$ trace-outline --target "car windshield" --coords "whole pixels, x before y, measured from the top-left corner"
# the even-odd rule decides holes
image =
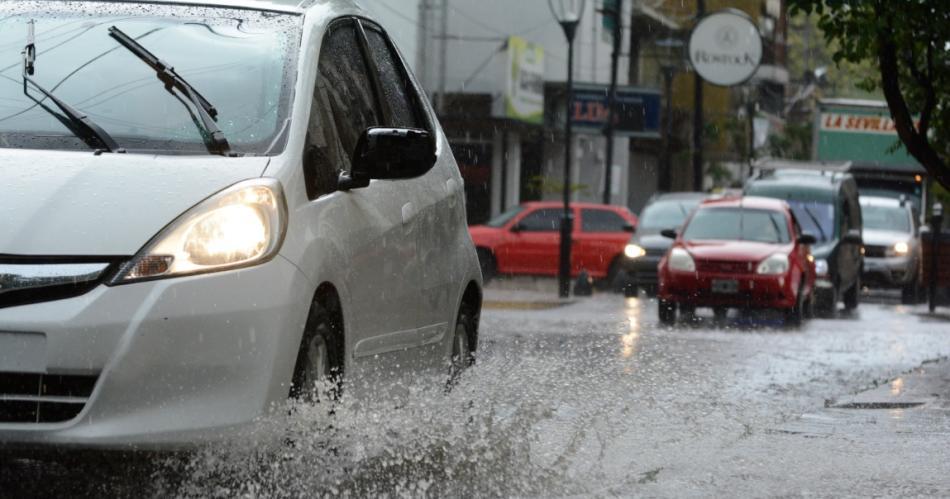
[[[524,210],[524,207],[519,206],[502,213],[488,221],[485,225],[491,227],[496,228],[500,228],[507,224],[511,220]]]
[[[646,206],[639,220],[638,230],[641,232],[646,231],[650,231],[654,232],[666,229],[672,229],[681,226],[692,209],[698,205],[699,201],[675,200],[659,201]]]
[[[154,70],[111,37],[108,28],[116,26],[170,66],[211,103],[218,112],[217,123],[235,153],[261,155],[278,153],[282,149],[284,124],[288,118],[290,92],[294,82],[295,45],[299,43],[299,17],[244,10],[111,3],[107,5],[97,2],[43,3],[40,10],[35,2],[5,2],[0,8],[0,147],[32,149],[89,150],[88,146],[48,109],[60,111],[34,87],[24,94],[22,52],[27,43],[30,20],[35,27],[36,59],[32,79],[58,98],[91,119],[127,151],[163,154],[207,154],[202,127],[197,125],[194,105],[179,91],[168,92]]]
[[[864,228],[875,230],[891,231],[908,233],[912,231],[911,226],[910,219],[905,208],[862,204],[862,215]]]
[[[739,208],[706,208],[696,212],[683,233],[683,239],[687,241],[715,240],[736,241],[748,241],[778,244],[784,244],[789,242],[789,232],[785,217],[780,211]]]
[[[835,237],[835,214],[833,205],[830,203],[814,201],[805,201],[787,200],[788,203],[801,227],[803,232],[814,235],[818,243],[826,242]]]

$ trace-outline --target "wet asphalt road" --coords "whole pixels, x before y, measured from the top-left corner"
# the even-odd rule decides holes
[[[601,496],[950,495],[950,377],[935,389],[937,403],[906,409],[834,410],[836,402],[884,383],[894,387],[905,372],[950,355],[950,322],[923,318],[914,310],[885,301],[863,305],[858,312],[809,322],[799,329],[778,328],[767,319],[734,317],[720,325],[709,316],[671,329],[657,326],[655,302],[606,294],[564,305],[536,300],[534,295],[500,292],[487,297],[478,362],[448,394],[436,383],[407,383],[394,398],[347,398],[329,413],[326,407],[297,407],[293,416],[268,423],[282,438],[255,438],[186,456],[152,456],[136,460],[81,456],[51,462],[23,460],[0,462],[0,497],[47,495],[232,497],[307,496]]]

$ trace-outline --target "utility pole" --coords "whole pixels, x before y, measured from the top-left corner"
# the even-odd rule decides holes
[[[446,112],[446,91],[447,83],[448,23],[449,0],[441,0],[441,27],[440,60],[440,69],[438,87],[439,96],[438,103],[438,113],[444,115]]]
[[[694,72],[694,112],[693,135],[693,190],[699,192],[703,190],[703,181],[704,177],[703,166],[704,161],[703,156],[704,140],[703,142],[704,114],[703,80],[698,72]],[[705,0],[697,0],[697,11],[696,22],[698,23],[705,15]]]
[[[611,77],[608,98],[607,123],[604,132],[606,136],[605,166],[603,204],[611,204],[612,198],[612,170],[614,154],[616,91],[618,75],[618,65],[623,34],[622,24],[623,0],[615,0],[613,9],[605,9],[602,15],[610,15],[614,17],[613,32],[613,48],[611,60]]]

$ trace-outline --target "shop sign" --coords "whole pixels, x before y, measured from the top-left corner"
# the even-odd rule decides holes
[[[618,136],[652,138],[660,138],[661,98],[659,91],[630,87],[618,87],[616,96],[614,118],[615,131]],[[608,87],[604,85],[579,85],[574,90],[571,118],[573,126],[582,132],[586,131],[599,133],[604,130],[608,121]]]
[[[534,124],[542,124],[544,116],[544,81],[545,55],[543,47],[528,42],[522,38],[513,36],[508,39],[508,58],[504,96],[504,108],[502,117]]]
[[[741,11],[725,10],[705,17],[693,28],[689,42],[689,57],[692,67],[707,82],[721,86],[732,86],[744,83],[754,75],[760,66],[763,53],[763,47],[760,33],[750,17]]]

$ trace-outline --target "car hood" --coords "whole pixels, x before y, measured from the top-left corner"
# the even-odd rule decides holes
[[[743,241],[692,241],[683,243],[693,257],[701,260],[755,262],[761,261],[773,254],[783,252],[788,253],[790,250],[789,246]]]
[[[914,238],[909,234],[904,232],[879,230],[864,229],[862,236],[865,245],[878,246],[890,246],[899,242],[907,242]]]
[[[631,240],[631,243],[636,244],[647,250],[666,250],[673,244],[673,240],[665,237],[656,232],[650,233],[639,233],[634,235]]]
[[[227,158],[216,156],[152,156],[125,154],[103,154],[98,156],[88,153],[0,149],[0,178],[3,186],[0,198],[0,254],[32,256],[118,256],[135,254],[163,228],[184,212],[207,197],[239,181],[260,176],[267,165],[268,158]]]

